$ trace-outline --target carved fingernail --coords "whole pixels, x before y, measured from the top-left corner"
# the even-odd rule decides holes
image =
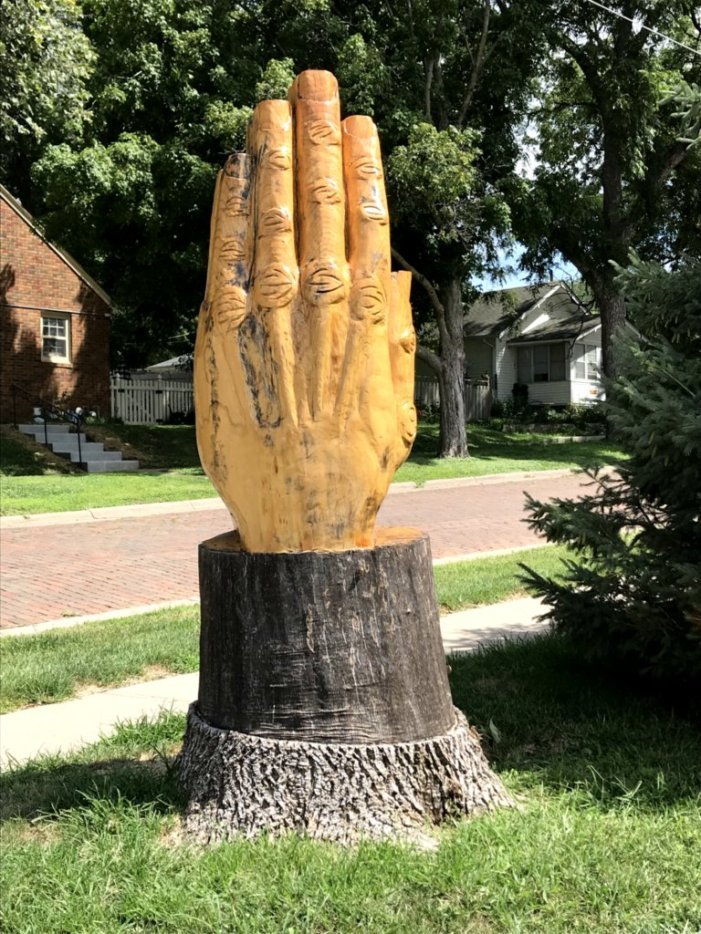
[[[376,324],[385,320],[387,303],[384,291],[379,280],[371,277],[355,282],[351,294],[351,302],[352,314],[355,319],[361,321],[367,319]]]
[[[347,284],[339,269],[332,264],[325,264],[321,263],[309,268],[304,279],[304,290],[307,300],[313,303],[328,304],[334,304],[343,300],[347,294]]]
[[[371,139],[375,137],[377,133],[376,126],[372,118],[366,115],[353,115],[346,118],[343,122],[344,129],[348,134],[360,139]]]
[[[416,349],[416,335],[414,330],[412,327],[411,329],[407,329],[402,332],[399,338],[399,343],[403,350],[408,354],[414,354]]]
[[[417,416],[416,409],[413,403],[409,401],[405,401],[400,405],[399,418],[399,426],[402,439],[407,445],[412,443],[416,437],[417,429]]]
[[[286,208],[274,208],[265,212],[261,218],[260,231],[261,234],[271,235],[291,231],[292,227],[291,220],[289,213]]]
[[[254,286],[256,302],[261,306],[274,308],[283,307],[291,302],[295,291],[297,282],[296,277],[288,266],[280,263],[274,263],[267,267],[257,276]]]
[[[297,77],[296,86],[296,96],[303,100],[326,102],[338,98],[338,82],[331,72],[320,70],[308,70],[303,72]]]
[[[245,292],[238,286],[224,285],[216,293],[213,304],[213,310],[219,323],[225,330],[230,331],[237,329],[246,317],[247,311],[247,301]]]
[[[333,179],[327,178],[322,178],[313,183],[310,189],[312,200],[317,203],[324,204],[333,204],[340,203],[341,197],[338,185]]]
[[[333,146],[340,145],[341,141],[339,127],[326,120],[317,120],[307,124],[307,133],[311,141],[316,145],[322,145]]]

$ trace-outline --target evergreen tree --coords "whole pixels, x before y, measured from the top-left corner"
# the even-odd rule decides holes
[[[590,658],[616,662],[653,676],[688,681],[701,675],[701,261],[686,257],[673,272],[653,263],[636,261],[617,277],[632,316],[646,339],[620,351],[618,379],[607,382],[608,412],[619,441],[630,456],[613,475],[593,471],[594,493],[579,500],[556,500],[545,504],[529,498],[530,524],[552,542],[567,543],[584,561],[568,561],[564,583],[546,579],[527,568],[528,580],[551,607],[548,615],[557,630],[574,638]]]

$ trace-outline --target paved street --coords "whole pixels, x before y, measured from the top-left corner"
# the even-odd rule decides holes
[[[0,533],[2,568],[0,628],[20,627],[66,616],[83,615],[197,596],[197,543],[231,528],[228,512],[221,508],[203,511],[174,513],[69,524],[3,529]],[[537,544],[538,540],[523,522],[524,488],[539,499],[577,495],[582,481],[577,475],[551,476],[444,489],[434,488],[391,493],[384,502],[380,515],[380,525],[416,526],[430,533],[434,558]]]

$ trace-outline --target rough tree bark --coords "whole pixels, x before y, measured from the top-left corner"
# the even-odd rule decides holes
[[[442,366],[439,375],[441,399],[440,419],[441,433],[440,454],[445,457],[465,457],[469,455],[465,422],[464,391],[464,375],[465,363],[461,283],[459,279],[452,279],[441,291],[442,304],[444,309],[443,319],[439,321]]]
[[[237,533],[224,535],[200,545],[200,582],[202,605],[200,688],[198,702],[191,707],[179,769],[189,797],[185,826],[198,840],[209,841],[260,833],[303,832],[313,837],[347,843],[363,837],[421,837],[427,826],[453,816],[471,814],[509,803],[508,796],[483,757],[477,736],[451,701],[434,592],[429,541],[423,533],[405,530],[379,530],[376,548],[339,552],[252,554],[242,551]]]

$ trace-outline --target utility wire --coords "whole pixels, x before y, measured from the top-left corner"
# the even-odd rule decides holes
[[[605,5],[597,0],[587,0],[585,1],[631,23],[651,33],[661,37],[679,47],[691,52],[695,55],[701,56],[701,51],[684,44],[654,28],[646,25],[620,12]]]

